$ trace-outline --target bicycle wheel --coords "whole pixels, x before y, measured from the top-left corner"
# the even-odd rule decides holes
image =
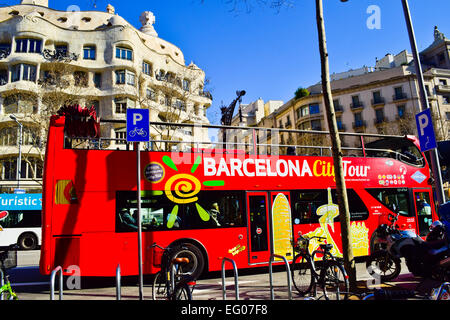
[[[173,300],[192,300],[192,294],[189,285],[185,283],[178,283],[175,287],[174,293],[172,297]]]
[[[320,278],[324,294],[326,300],[344,300],[348,299],[349,287],[348,278],[344,268],[340,263],[334,260],[328,260],[323,268],[321,272]]]
[[[309,259],[302,255],[303,254],[298,254],[294,259],[292,267],[292,279],[295,287],[299,294],[303,296],[309,293],[312,289],[314,284],[313,269],[312,265]]]
[[[161,272],[158,272],[155,276],[153,281],[152,292],[152,299],[155,300],[166,300],[167,298],[167,289],[165,280]]]

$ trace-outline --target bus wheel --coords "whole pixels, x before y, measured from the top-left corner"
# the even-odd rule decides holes
[[[32,233],[24,233],[19,237],[18,242],[19,247],[24,250],[34,250],[36,249],[38,245],[38,241],[36,235],[35,235]]]
[[[189,275],[195,279],[197,279],[202,273],[205,265],[205,261],[204,257],[202,253],[198,247],[192,244],[188,243],[183,243],[175,246],[173,253],[173,258],[177,258],[184,257],[189,259],[189,263],[182,266],[182,273]]]

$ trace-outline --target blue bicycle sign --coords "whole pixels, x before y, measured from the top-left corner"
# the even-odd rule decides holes
[[[129,108],[131,109],[127,109],[127,142],[149,142],[149,109],[133,109]]]

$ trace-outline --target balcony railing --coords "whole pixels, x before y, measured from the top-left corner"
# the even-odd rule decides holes
[[[385,117],[378,117],[380,118],[375,118],[374,121],[374,125],[378,125],[383,123],[387,120],[386,119]]]
[[[407,99],[407,97],[406,93],[402,92],[403,93],[397,93],[393,95],[393,101],[403,100]]]
[[[353,123],[353,128],[356,129],[366,127],[366,121],[364,120],[359,120],[354,122]]]
[[[208,91],[201,91],[200,89],[199,94],[200,96],[205,97],[211,100],[213,100],[212,94]]]
[[[383,97],[379,97],[381,98],[373,99],[371,101],[372,106],[375,106],[385,104],[385,99]]]
[[[43,57],[47,60],[51,61],[66,62],[77,61],[79,57],[79,54],[72,53],[64,50],[54,50],[44,49],[42,53]]]
[[[344,111],[344,107],[343,106],[339,104],[335,104],[334,106],[335,112],[342,112]]]
[[[361,102],[354,102],[356,103],[351,103],[350,106],[352,110],[360,109],[364,108],[364,104]]]

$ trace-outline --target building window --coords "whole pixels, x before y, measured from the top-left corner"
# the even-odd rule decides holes
[[[165,106],[166,106],[170,107],[171,105],[171,97],[167,95],[166,94],[164,100]]]
[[[17,140],[18,129],[15,127],[5,127],[7,128],[0,129],[0,146],[16,146],[18,141]]]
[[[446,120],[449,121],[450,121],[450,112],[446,112]]]
[[[23,64],[18,64],[12,67],[12,82],[14,82],[22,80],[27,81],[31,81],[35,82],[36,80],[36,72],[37,68],[35,65]]]
[[[122,47],[117,47],[116,50],[116,58],[120,59],[129,60],[131,61],[133,58],[133,51],[130,49]]]
[[[444,96],[442,96],[443,102],[445,104],[450,104],[450,96],[448,95]]]
[[[143,63],[142,72],[147,75],[151,76],[152,71],[152,67],[150,63],[144,61]]]
[[[42,178],[42,174],[43,166],[41,161],[37,159],[29,159],[28,161],[22,160],[21,163],[21,171],[20,173],[21,179],[32,179],[36,178],[38,179]],[[1,160],[1,168],[2,166],[1,178],[4,180],[17,180],[17,158],[6,158]]]
[[[152,101],[156,101],[156,93],[153,89],[147,88],[146,91],[146,95],[147,99],[151,100]]]
[[[87,87],[88,85],[88,76],[87,72],[81,71],[78,71],[74,72],[74,82],[75,86],[83,87]]]
[[[382,109],[376,109],[375,112],[376,117],[375,120],[375,124],[379,124],[383,122],[384,122],[384,110]]]
[[[83,51],[83,58],[86,60],[95,60],[96,58],[96,47],[94,46],[84,46]]]
[[[33,39],[16,39],[16,52],[21,53],[41,53],[42,41],[43,40]]]
[[[97,88],[101,88],[102,74],[103,73],[98,72],[94,74],[94,86]]]
[[[23,93],[21,94],[14,94],[4,97],[4,114],[15,113],[21,113],[26,114],[37,113],[38,108],[37,104],[37,100],[35,96],[28,94]]]
[[[393,99],[396,100],[406,99],[406,95],[403,91],[403,87],[395,87],[394,90],[394,95]]]
[[[182,84],[182,89],[185,91],[190,91],[190,81],[186,79],[183,79]]]
[[[336,117],[336,119],[338,130],[344,130],[344,126],[342,121],[342,117],[341,116],[337,116],[339,117]]]
[[[126,138],[127,140],[126,128],[123,128],[115,130],[115,134],[116,144],[126,144],[127,142]]]
[[[322,129],[321,124],[321,120],[312,120],[311,123],[311,129],[317,131],[321,131]]]
[[[359,113],[355,113],[354,116],[355,123],[354,124],[354,128],[360,128],[364,126],[364,122],[363,119],[362,114],[360,111]]]
[[[309,114],[318,114],[320,113],[320,109],[318,104],[312,104],[314,105],[310,105],[309,108]]]
[[[115,113],[118,114],[125,114],[127,109],[127,108],[131,108],[135,107],[135,101],[130,99],[124,98],[116,98],[114,99],[115,105]]]
[[[132,72],[128,70],[117,70],[116,73],[116,84],[126,84],[130,85],[135,86],[135,77],[136,79],[135,73]]]
[[[399,105],[398,107],[397,105],[398,118],[404,118],[405,114],[405,105]]]
[[[56,53],[57,53],[62,56],[67,56],[68,49],[67,45],[63,44],[65,45],[56,45],[55,48]]]

